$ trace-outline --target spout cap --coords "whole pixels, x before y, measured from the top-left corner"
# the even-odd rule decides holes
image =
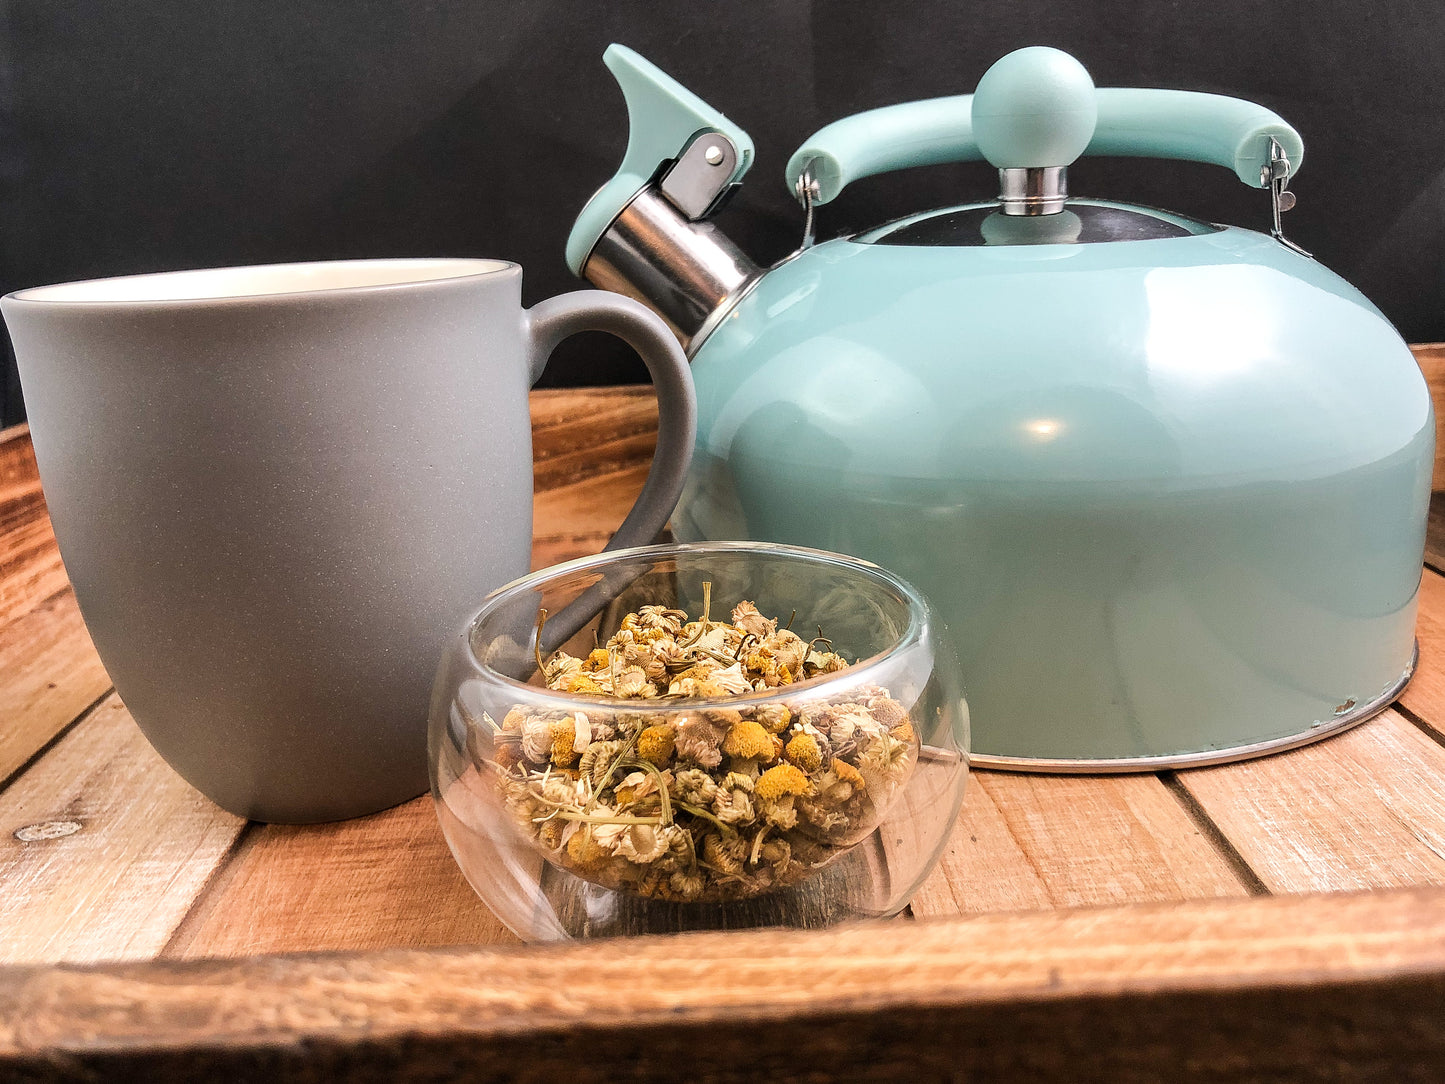
[[[603,53],[603,59],[622,90],[629,118],[629,138],[623,161],[615,175],[594,195],[579,215],[568,241],[566,255],[572,271],[580,276],[591,250],[619,213],[651,182],[663,164],[678,157],[697,134],[715,130],[732,142],[737,152],[734,168],[726,183],[736,183],[753,163],[753,144],[746,132],[632,49],[614,43]]]
[[[971,104],[973,136],[982,155],[998,169],[1059,167],[1069,165],[1083,153],[1093,137],[1099,113],[1093,80],[1080,62],[1062,50],[1037,46],[1016,50],[997,61],[981,78]]]

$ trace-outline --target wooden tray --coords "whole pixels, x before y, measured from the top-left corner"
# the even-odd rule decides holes
[[[1440,1080],[1445,1067],[1445,673],[1445,566],[1433,541],[1422,584],[1419,670],[1398,706],[1339,738],[1255,762],[1154,776],[1053,777],[977,772],[945,858],[902,919],[825,932],[760,931],[520,947],[467,888],[443,844],[428,797],[358,821],[304,828],[248,824],[215,808],[158,760],[113,692],[82,626],[46,517],[24,427],[0,436],[0,1079],[434,1079],[473,1075],[519,1080],[716,1079],[1097,1079]],[[535,392],[537,567],[600,548],[642,483],[656,419],[649,391],[635,389]],[[1445,372],[1445,348],[1417,349],[1428,374]]]

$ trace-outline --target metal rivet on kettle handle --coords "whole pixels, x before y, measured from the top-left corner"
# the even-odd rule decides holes
[[[819,186],[809,167],[804,169],[798,178],[794,188],[795,196],[804,208],[805,214],[803,236],[799,246],[792,255],[796,255],[812,247],[815,242],[815,203],[819,194]]]
[[[1281,214],[1290,210],[1296,205],[1296,195],[1288,189],[1292,168],[1289,159],[1280,143],[1271,136],[1269,162],[1261,170],[1261,187],[1268,187],[1271,193],[1272,207],[1272,236],[1285,246],[1302,255],[1312,258],[1311,254],[1295,243],[1284,237],[1281,224]]]

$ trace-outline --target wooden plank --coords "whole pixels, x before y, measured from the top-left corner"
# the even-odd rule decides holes
[[[24,425],[0,431],[0,626],[16,619],[66,587],[68,583],[54,538],[41,489],[28,428]]]
[[[915,918],[991,912],[1048,909],[1054,905],[1043,877],[1013,834],[1003,812],[982,782],[986,774],[975,770],[968,783],[963,808],[937,867],[922,884],[909,907]]]
[[[0,755],[0,782],[4,781],[74,719],[109,690],[111,682],[92,645],[72,593],[67,588],[18,619],[0,626]]]
[[[117,697],[109,697],[0,796],[0,957],[0,963],[55,962],[151,958],[161,949],[212,872],[224,857],[244,822],[213,805],[174,773],[150,747]]]
[[[1435,492],[1431,496],[1428,513],[1425,553],[1425,564],[1438,572],[1445,571],[1445,493]]]
[[[479,944],[517,941],[485,907],[463,878],[442,837],[429,795],[372,816],[331,824],[301,826],[257,825],[164,950],[165,957],[245,956],[266,953]]]
[[[646,385],[615,388],[550,389],[531,392],[534,457],[534,541],[532,565],[533,570],[603,550],[642,488],[656,441],[657,407],[652,389]]]
[[[658,416],[656,400],[650,386],[633,387],[545,390],[531,393],[534,455],[534,488],[541,489],[553,488],[587,478],[649,464],[655,445]]]
[[[489,1079],[897,1080],[908,1079],[1151,1081],[1181,1075],[1210,1080],[1427,1080],[1445,1058],[1445,891],[1419,890],[1372,895],[1232,900],[853,926],[830,931],[683,935],[533,948],[299,956],[0,972],[0,1059],[12,1072],[143,1076],[152,1081],[226,1076],[414,1080],[483,1075]]]
[[[1439,727],[1445,723],[1445,576],[1426,568],[1423,573],[1420,588],[1420,601],[1416,632],[1420,653],[1415,672],[1398,702],[1414,715]]]
[[[1424,375],[1435,407],[1436,440],[1432,490],[1445,490],[1445,343],[1413,344],[1411,349]]]
[[[649,467],[645,464],[630,469],[579,481],[552,489],[539,491],[534,495],[534,522],[537,533],[534,543],[532,568],[539,568],[574,557],[601,551],[618,527],[642,488]]]
[[[963,812],[939,866],[911,905],[915,915],[926,916],[1039,907],[1064,908],[1128,902],[1150,902],[1247,895],[1249,890],[1226,858],[1157,777],[1150,775],[1091,777],[1049,776],[975,771]]]
[[[1343,734],[1287,755],[1182,773],[1178,777],[1264,883],[1275,892],[1317,892],[1445,883],[1445,749],[1393,710]]]
[[[0,783],[7,779],[79,714],[108,691],[110,682],[96,655],[68,585],[42,495],[28,428],[23,425],[0,431],[0,721]]]

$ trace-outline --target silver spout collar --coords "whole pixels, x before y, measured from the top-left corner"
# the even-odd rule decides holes
[[[583,276],[595,286],[637,299],[656,311],[676,333],[684,349],[688,350],[715,312],[736,300],[762,274],[759,268],[724,235],[707,221],[690,221],[653,186],[641,191],[600,237],[583,267]]]
[[[1007,215],[1048,215],[1063,211],[1067,198],[1067,166],[1035,168],[1003,168],[999,169],[1000,183],[1000,210]]]

